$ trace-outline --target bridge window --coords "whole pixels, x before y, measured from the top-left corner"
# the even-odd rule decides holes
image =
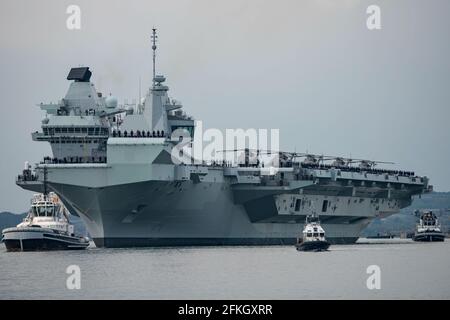
[[[44,217],[52,217],[54,212],[54,207],[52,206],[37,206],[33,208],[33,212],[35,216]]]
[[[326,212],[328,207],[328,200],[324,200],[323,203],[322,208],[322,212]]]
[[[172,126],[171,128],[172,132],[174,132],[178,129],[187,131],[188,134],[189,132],[190,137],[193,137],[194,135],[194,127],[190,126]]]

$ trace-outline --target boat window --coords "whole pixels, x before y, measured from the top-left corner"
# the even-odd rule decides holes
[[[43,217],[52,217],[54,212],[54,206],[36,206],[38,207],[33,207],[33,214],[34,216]]]
[[[312,233],[307,233],[307,237],[312,237]]]
[[[318,237],[320,235],[318,233],[314,233],[313,235],[314,237]]]
[[[320,233],[320,237],[324,237],[324,233]]]
[[[45,216],[45,207],[39,206],[40,207],[36,207],[37,216],[41,216],[39,217]]]
[[[47,217],[51,217],[53,216],[54,208],[53,206],[47,206],[46,209],[46,215]]]

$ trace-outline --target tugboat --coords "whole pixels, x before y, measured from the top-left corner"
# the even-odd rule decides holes
[[[15,227],[7,228],[2,231],[2,240],[5,244],[7,251],[35,251],[58,250],[80,250],[89,247],[89,238],[75,235],[74,230],[74,226],[70,223],[68,211],[58,197],[54,192],[48,192],[47,183],[47,168],[44,169],[43,193],[35,194],[31,201],[31,208],[26,217],[22,222]],[[26,162],[24,173],[31,176],[28,164]]]
[[[31,208],[25,219],[15,227],[4,229],[2,232],[2,240],[5,244],[7,251],[35,251],[58,250],[80,250],[89,247],[89,239],[85,237],[75,235],[74,230],[74,226],[70,223],[68,211],[55,193],[47,191],[47,172],[44,168],[44,192],[41,194],[35,194],[31,202]]]
[[[302,234],[302,238],[297,238],[296,249],[299,251],[325,251],[329,248],[330,244],[326,241],[325,236],[325,230],[321,227],[319,219],[315,213],[306,217],[305,225]]]
[[[48,194],[35,194],[32,200],[31,208],[25,219],[15,227],[4,229],[2,232],[2,240],[5,244],[7,251],[35,251],[58,250],[69,250],[84,249],[89,246],[89,240],[85,237],[74,235],[74,226],[69,222],[68,212],[55,193],[51,192]]]
[[[444,241],[445,237],[444,233],[441,231],[441,227],[438,220],[437,216],[430,210],[424,210],[420,215],[419,225],[417,223],[416,231],[413,237],[413,241],[432,242],[438,241],[440,242]],[[416,211],[416,215],[420,213],[419,211]]]

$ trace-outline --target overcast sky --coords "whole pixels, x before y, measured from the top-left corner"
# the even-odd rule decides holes
[[[90,66],[98,90],[106,94],[112,93],[122,101],[139,97],[139,76],[145,88],[150,84],[151,66],[150,32],[153,25],[159,29],[158,73],[166,74],[171,96],[182,102],[186,112],[203,121],[205,128],[280,128],[281,149],[392,161],[400,168],[428,176],[437,191],[450,191],[450,40],[450,0],[368,1],[344,0],[293,0],[265,1],[261,0],[69,1],[47,1],[1,0],[0,5],[0,82],[2,115],[0,119],[0,210],[20,212],[28,208],[31,193],[15,186],[15,175],[22,170],[24,161],[36,162],[51,152],[48,143],[32,142],[30,133],[39,129],[43,114],[34,104],[59,100],[65,95],[69,82],[65,79],[71,66]],[[81,30],[70,31],[66,27],[66,7],[75,3],[81,7]],[[366,9],[372,3],[381,7],[381,30],[369,31],[366,26]]]

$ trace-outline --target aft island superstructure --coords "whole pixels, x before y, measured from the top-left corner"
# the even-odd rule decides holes
[[[40,104],[41,109],[46,111],[46,116],[42,122],[42,131],[33,133],[33,140],[50,142],[53,154],[19,176],[16,183],[24,189],[41,192],[44,168],[48,187],[59,196],[68,210],[81,217],[96,245],[108,247],[202,245],[253,245],[294,244],[307,216],[315,212],[320,214],[322,227],[327,231],[327,240],[332,243],[353,243],[372,219],[390,215],[409,205],[413,196],[431,190],[427,178],[410,171],[375,169],[377,162],[285,152],[277,152],[279,166],[271,170],[259,163],[249,163],[250,154],[261,151],[244,149],[244,162],[232,164],[223,162],[175,163],[171,155],[174,147],[178,142],[171,133],[181,128],[192,138],[195,132],[195,120],[182,111],[182,105],[169,97],[165,77],[154,74],[153,83],[144,100],[133,108],[118,105],[116,98],[99,94],[91,81],[91,70],[87,67],[72,68],[67,79],[72,81],[65,97],[58,104]]]

